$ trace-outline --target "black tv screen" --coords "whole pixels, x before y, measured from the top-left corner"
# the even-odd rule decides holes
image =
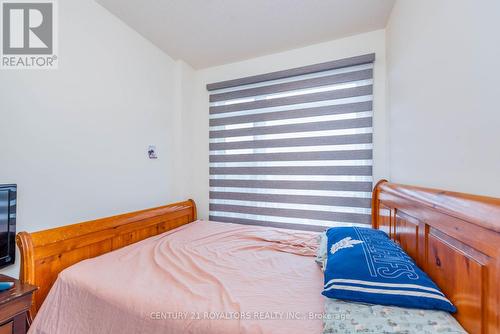
[[[17,192],[17,185],[0,185],[0,268],[13,264],[15,260],[15,244],[16,222]]]

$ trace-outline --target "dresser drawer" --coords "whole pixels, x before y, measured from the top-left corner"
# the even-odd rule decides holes
[[[0,334],[12,334],[13,332],[13,321],[11,321],[9,322],[4,324],[0,326]]]

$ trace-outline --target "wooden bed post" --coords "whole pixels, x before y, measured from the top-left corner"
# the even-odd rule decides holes
[[[372,218],[371,216],[372,222],[372,226],[375,230],[379,228],[378,216],[379,204],[378,196],[379,197],[380,188],[379,188],[381,184],[388,182],[386,179],[380,179],[376,184],[373,189],[372,196]]]
[[[198,219],[197,216],[197,209],[195,201],[192,199],[188,199],[188,202],[190,202],[192,206],[192,220],[195,221]]]
[[[35,274],[34,249],[30,233],[24,232],[19,232],[16,237],[16,243],[20,250],[21,258],[19,279],[24,283],[28,283],[36,286],[35,278]],[[36,300],[35,296],[36,292],[32,293],[32,306],[28,313],[28,322],[30,325],[34,318],[33,309],[37,309]]]

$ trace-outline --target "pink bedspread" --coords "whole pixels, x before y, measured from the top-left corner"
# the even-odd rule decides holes
[[[202,333],[206,334],[245,333],[321,333],[323,321],[317,316],[323,314],[322,273],[313,258],[317,246],[316,233],[312,233],[245,225],[198,221],[93,259],[83,261],[61,272],[30,329],[29,333],[49,334],[148,333]]]

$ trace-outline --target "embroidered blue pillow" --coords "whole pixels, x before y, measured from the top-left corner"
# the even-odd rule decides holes
[[[382,231],[368,228],[352,227],[337,227],[327,230],[328,244],[328,251],[326,269],[324,273],[325,282],[322,294],[327,297],[376,304],[397,306],[410,308],[433,309],[455,312],[456,308],[444,295],[432,280],[421,270],[407,254]]]

